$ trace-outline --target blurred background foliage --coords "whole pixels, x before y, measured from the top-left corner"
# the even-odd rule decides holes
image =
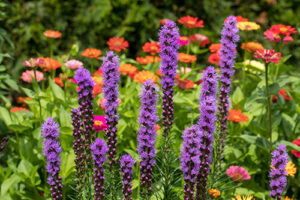
[[[20,71],[23,67],[21,63],[29,57],[40,55],[47,55],[49,43],[42,33],[48,29],[59,30],[63,35],[56,45],[56,55],[70,50],[73,44],[78,44],[82,50],[88,47],[102,49],[107,47],[106,43],[109,38],[115,36],[124,37],[130,44],[128,55],[132,57],[139,55],[142,45],[150,39],[157,40],[157,31],[159,28],[159,20],[165,18],[176,20],[185,15],[190,15],[204,20],[205,27],[202,32],[210,37],[212,42],[218,42],[220,33],[224,19],[231,14],[236,15],[241,15],[247,18],[251,21],[255,21],[262,25],[261,34],[272,24],[277,24],[281,23],[295,27],[300,23],[300,4],[300,0],[249,0],[245,1],[239,0],[205,0],[199,1],[187,0],[183,1],[179,0],[174,1],[166,0],[85,0],[39,0],[13,0],[15,1],[2,0],[0,7],[0,18],[1,28],[0,32],[1,52],[17,59],[10,59],[7,56],[3,61],[7,69],[13,75],[15,79],[20,76]],[[296,40],[292,45],[293,57],[288,61],[294,64],[300,64],[300,48],[299,46],[300,40]]]

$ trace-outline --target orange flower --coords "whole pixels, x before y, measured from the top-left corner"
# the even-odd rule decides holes
[[[220,196],[221,194],[219,190],[215,189],[209,189],[208,193],[211,197],[216,198]]]
[[[101,66],[93,75],[94,76],[98,75],[96,76],[102,76],[103,75],[102,68]]]
[[[177,21],[182,24],[183,24],[189,28],[194,28],[199,27],[203,28],[204,27],[203,22],[203,20],[199,20],[198,22],[198,17],[184,16],[186,17],[182,17]]]
[[[26,100],[31,100],[31,98],[29,97],[18,97],[17,100],[18,103],[22,105],[22,107],[25,107],[27,105],[25,101]]]
[[[188,63],[192,63],[196,61],[197,59],[195,55],[191,55],[183,53],[179,53],[178,56],[178,60],[181,62]]]
[[[152,54],[150,55],[154,55],[160,52],[160,47],[158,42],[153,42],[149,43],[151,42],[146,42],[142,48],[144,52],[148,52]]]
[[[93,96],[92,94],[93,98],[97,97],[101,92],[102,94],[102,86],[96,84],[93,89]]]
[[[112,39],[111,37],[107,43],[107,46],[108,44],[110,50],[114,50],[120,52],[122,50],[126,50],[128,48],[129,44],[123,37],[119,38],[120,37],[113,37]]]
[[[159,68],[156,72],[157,75],[161,77],[163,76],[160,69]]]
[[[214,64],[218,66],[221,65],[219,63],[221,60],[220,55],[217,53],[213,53],[209,56],[208,61],[208,62]]]
[[[179,75],[177,74],[175,78],[175,80],[179,88],[184,90],[191,89],[194,87],[194,82],[188,79],[180,79]]]
[[[236,21],[239,22],[246,22],[249,20],[246,18],[241,17],[243,16],[234,16],[236,17]],[[224,20],[226,21],[229,19],[227,18]]]
[[[42,34],[45,34],[43,35],[49,38],[54,38],[55,39],[60,38],[62,34],[61,33],[61,32],[53,30],[48,30],[46,31]]]
[[[56,70],[58,68],[62,66],[57,60],[49,58],[50,57],[45,57],[47,58],[39,58],[44,60],[42,64],[41,64],[38,66],[42,68],[46,71],[52,70]]]
[[[149,71],[141,70],[143,71],[138,72],[134,77],[134,82],[140,83],[143,84],[146,80],[150,79],[154,82],[157,82],[159,79],[160,78],[153,73]]]
[[[156,124],[155,132],[159,131],[160,129],[161,131],[161,128],[159,124]]]
[[[216,53],[220,50],[221,46],[222,45],[218,43],[214,43],[210,45],[209,49],[211,53]]]
[[[166,21],[171,19],[163,18],[165,19],[159,20],[159,24],[163,24],[162,25],[166,24]]]
[[[62,78],[56,77],[55,76],[54,81],[55,83],[61,87],[65,86],[64,85],[63,81],[60,79]]]
[[[12,112],[24,111],[29,112],[29,110],[23,107],[14,107],[9,110]]]
[[[134,66],[130,64],[123,64],[119,67],[119,71],[123,74],[121,75],[130,75],[134,74],[137,70],[138,69]]]
[[[99,56],[103,53],[98,49],[92,48],[88,48],[86,49],[82,52],[82,56],[88,57],[89,58],[93,58],[100,59]]]
[[[144,57],[137,57],[136,60],[138,63],[143,64],[156,63],[162,60],[161,59],[161,58],[157,56],[148,56]]]
[[[252,53],[258,50],[264,49],[264,48],[261,43],[253,42],[249,42],[247,43],[242,43],[241,48],[246,50],[251,53]]]
[[[248,120],[248,116],[242,113],[241,110],[237,110],[231,109],[229,112],[228,120],[230,121],[237,122],[247,122]]]

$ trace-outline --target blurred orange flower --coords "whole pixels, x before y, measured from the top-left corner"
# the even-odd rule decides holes
[[[139,71],[134,77],[134,82],[140,83],[143,84],[146,80],[150,79],[154,82],[156,83],[159,79],[160,78],[153,73],[149,71],[143,70],[141,71]]]
[[[215,189],[211,188],[213,189],[209,189],[208,193],[211,197],[216,198],[220,196],[221,194],[219,190]]]
[[[102,54],[101,50],[93,48],[89,48],[85,49],[82,53],[82,57],[83,56],[90,58],[92,58],[101,59],[98,57]]]
[[[102,86],[96,84],[93,89],[93,96],[92,94],[93,98],[97,97],[101,92],[102,94]]]
[[[214,64],[218,66],[221,64],[219,63],[221,60],[219,53],[212,53],[208,58],[208,62]]]
[[[150,55],[154,55],[160,52],[160,47],[158,42],[146,42],[142,48],[144,52],[148,52],[152,54]]]
[[[157,56],[147,56],[143,57],[137,57],[136,60],[138,63],[143,64],[156,63],[162,60],[161,59],[161,58]]]
[[[263,45],[261,43],[253,42],[250,42],[246,43],[242,43],[241,48],[246,50],[251,53],[256,52],[254,51],[259,50],[264,49]]]
[[[22,105],[22,107],[24,107],[28,104],[24,101],[27,100],[31,100],[31,98],[29,97],[18,97],[17,100],[18,103]]]
[[[60,77],[55,77],[54,80],[55,83],[61,87],[65,86],[64,85],[64,84]]]
[[[40,66],[38,67],[42,68],[46,71],[52,70],[56,70],[58,68],[62,66],[58,60],[52,59],[48,57],[44,58],[42,57],[39,59],[43,59],[43,63],[38,65]]]
[[[188,63],[192,63],[196,61],[197,59],[195,55],[191,55],[183,53],[179,53],[178,56],[178,60],[181,62]]]
[[[229,112],[228,120],[230,121],[237,122],[247,122],[248,120],[248,116],[242,113],[241,110],[237,110],[231,109]]]
[[[9,110],[12,112],[24,111],[29,112],[29,110],[23,107],[14,107]]]
[[[119,70],[122,74],[123,75],[130,75],[134,74],[137,70],[138,69],[134,66],[130,64],[122,64],[121,66],[120,64]]]
[[[212,43],[209,48],[209,49],[211,53],[216,53],[220,50],[221,46],[221,44],[217,43]]]
[[[166,24],[166,21],[171,19],[164,18],[166,19],[159,20],[159,24],[163,24],[162,25]]]
[[[188,79],[184,79],[184,80],[179,78],[179,76],[178,74],[175,78],[176,83],[180,89],[184,90],[191,89],[194,87],[194,82]]]
[[[110,50],[114,50],[120,52],[121,50],[125,50],[129,47],[129,43],[122,37],[121,38],[117,37],[112,37],[112,39],[111,37],[107,43],[107,46],[108,44]]]
[[[49,37],[47,38],[52,38],[56,39],[61,37],[62,36],[61,32],[53,30],[48,30],[44,32],[43,31],[44,36]]]
[[[189,28],[194,28],[199,27],[203,28],[204,27],[203,22],[203,20],[198,20],[198,17],[184,16],[186,17],[182,17],[177,21],[180,23],[188,27]]]

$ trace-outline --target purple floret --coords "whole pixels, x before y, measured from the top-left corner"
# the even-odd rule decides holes
[[[129,196],[133,193],[131,192],[133,192],[131,188],[132,188],[133,172],[133,167],[136,161],[129,154],[125,154],[127,155],[122,156],[120,160],[120,164],[122,175],[123,184],[122,191],[124,196],[123,200],[132,200],[132,197]]]

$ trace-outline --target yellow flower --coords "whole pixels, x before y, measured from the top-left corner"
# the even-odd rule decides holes
[[[286,196],[285,198],[284,196],[284,200],[295,200],[291,198],[290,198]]]
[[[215,198],[219,197],[221,193],[220,192],[219,190],[215,189],[209,189],[208,193],[211,197]]]
[[[253,197],[253,195],[245,196],[236,195],[236,199],[234,198],[231,199],[233,200],[255,200]]]
[[[293,178],[296,173],[297,171],[297,168],[295,168],[295,164],[292,163],[292,161],[289,161],[287,164],[286,168],[287,174],[287,176],[292,176]]]
[[[258,24],[254,22],[250,22],[246,21],[247,22],[238,22],[237,27],[241,30],[246,31],[250,31],[260,29],[260,25],[258,25]]]

